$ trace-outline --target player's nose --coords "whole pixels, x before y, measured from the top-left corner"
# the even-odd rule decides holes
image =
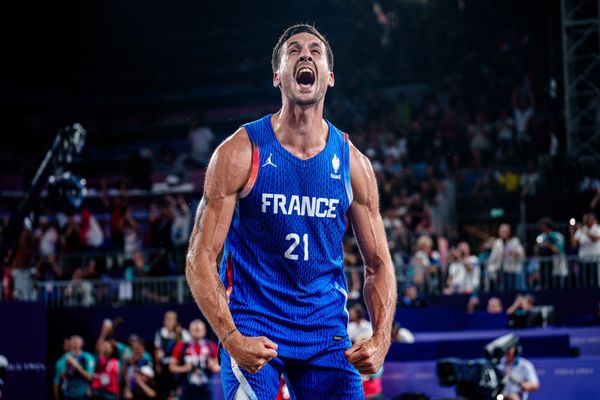
[[[309,52],[308,48],[303,48],[300,55],[299,60],[299,61],[303,62],[312,61],[312,57],[310,51]]]

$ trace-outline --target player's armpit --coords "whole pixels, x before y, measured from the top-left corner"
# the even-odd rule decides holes
[[[250,174],[252,155],[252,147],[246,131],[242,128],[220,145],[213,155],[206,173],[203,198],[198,208],[194,226],[190,240],[186,264],[186,277],[195,300],[219,338],[235,327],[228,305],[226,291],[217,272],[217,260],[226,238],[235,208],[239,191],[246,183]]]

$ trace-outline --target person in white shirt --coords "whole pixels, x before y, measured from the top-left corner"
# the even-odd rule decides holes
[[[58,244],[59,236],[57,229],[50,222],[49,218],[45,216],[41,216],[39,220],[40,227],[36,231],[34,236],[39,242],[39,253],[42,258],[56,256],[57,242]]]
[[[498,366],[503,374],[503,378],[504,388],[502,393],[505,400],[527,400],[530,392],[538,390],[540,386],[539,380],[534,366],[531,362],[520,355],[520,350],[516,345],[507,349],[503,358]]]
[[[364,318],[364,308],[359,304],[355,304],[350,308],[349,313],[348,334],[350,341],[354,342],[358,340],[359,337],[367,335],[368,337],[372,337],[373,331],[372,326],[370,322]]]
[[[523,271],[523,263],[525,256],[525,252],[520,240],[516,237],[511,237],[511,229],[509,224],[501,224],[498,231],[499,237],[493,243],[491,253],[487,263],[486,271],[493,288],[498,288],[502,290],[525,290],[525,285]]]
[[[595,215],[592,213],[587,213],[583,215],[583,225],[575,225],[571,224],[569,232],[571,237],[571,243],[574,247],[578,247],[578,252],[580,271],[580,281],[584,286],[587,285],[595,287],[599,286],[600,282],[600,271],[598,267],[600,260],[600,225],[598,225]]]
[[[459,293],[468,294],[479,291],[480,281],[480,270],[479,261],[476,256],[470,255],[470,248],[466,242],[461,242],[453,253],[455,261],[450,264],[448,272],[447,288],[445,291],[446,294]]]

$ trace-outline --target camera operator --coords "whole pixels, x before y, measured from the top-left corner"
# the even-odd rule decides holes
[[[505,355],[501,360],[498,368],[502,371],[504,387],[502,394],[506,400],[527,400],[530,392],[538,390],[540,386],[539,380],[535,368],[531,362],[520,355],[520,346],[515,345],[506,349]]]
[[[213,399],[212,389],[210,379],[211,375],[220,371],[220,367],[217,360],[217,347],[215,343],[206,339],[206,326],[203,321],[196,319],[190,323],[189,330],[192,339],[190,343],[180,342],[174,348],[170,366],[170,371],[175,374],[179,374],[182,382],[181,393],[181,400],[208,400]]]

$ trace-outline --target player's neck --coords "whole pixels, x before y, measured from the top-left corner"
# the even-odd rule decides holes
[[[328,128],[323,119],[323,103],[321,102],[313,106],[302,106],[288,102],[284,102],[281,109],[273,116],[272,121],[273,128],[278,139],[282,145],[301,157],[305,156],[309,157],[314,155],[324,148],[327,138]]]

